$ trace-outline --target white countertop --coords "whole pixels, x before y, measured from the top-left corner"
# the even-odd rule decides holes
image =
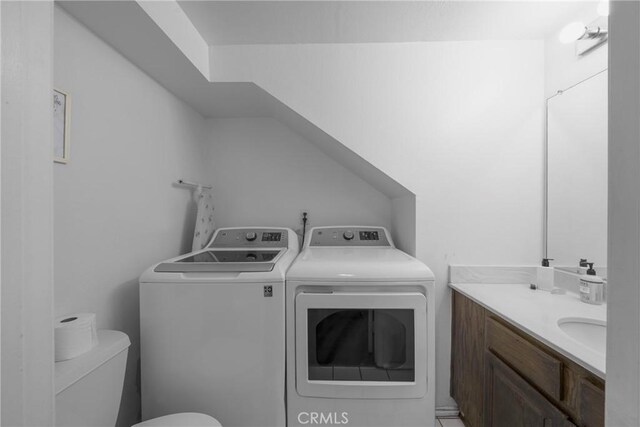
[[[582,366],[601,378],[605,378],[606,355],[596,351],[573,339],[560,329],[558,325],[558,320],[566,317],[580,317],[606,321],[606,304],[600,305],[592,305],[581,302],[578,295],[570,292],[564,294],[555,294],[542,290],[531,290],[527,284],[487,284],[469,283],[459,284],[451,283],[449,286],[524,331],[571,360]]]

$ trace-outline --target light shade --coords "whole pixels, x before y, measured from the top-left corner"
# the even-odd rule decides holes
[[[581,22],[574,22],[565,26],[560,32],[558,37],[561,43],[570,43],[580,39],[584,36],[587,31],[587,27]]]

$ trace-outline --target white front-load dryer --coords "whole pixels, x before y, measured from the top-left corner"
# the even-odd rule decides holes
[[[426,265],[396,248],[387,230],[382,227],[315,227],[306,235],[303,249],[287,273],[286,296],[287,333],[287,426],[340,425],[371,427],[406,426],[435,426],[434,275]]]
[[[143,420],[181,412],[198,412],[212,416],[225,426],[282,426],[286,424],[285,401],[285,274],[299,251],[297,234],[287,228],[243,227],[218,229],[207,248],[162,262],[151,267],[140,277],[140,301],[142,412]]]

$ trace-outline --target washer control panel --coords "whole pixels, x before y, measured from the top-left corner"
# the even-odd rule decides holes
[[[288,247],[288,231],[285,229],[267,229],[245,228],[222,228],[217,231],[212,241],[208,247],[233,247],[237,248],[248,247]]]
[[[387,230],[382,227],[361,227],[317,227],[312,229],[310,240],[308,246],[379,246],[393,247],[387,234]]]

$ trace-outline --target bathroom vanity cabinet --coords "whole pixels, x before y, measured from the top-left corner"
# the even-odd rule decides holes
[[[604,427],[604,381],[584,368],[565,357],[460,293],[453,290],[452,323],[452,358],[451,393],[459,406],[462,419],[467,427],[519,427],[529,426],[552,427]]]

